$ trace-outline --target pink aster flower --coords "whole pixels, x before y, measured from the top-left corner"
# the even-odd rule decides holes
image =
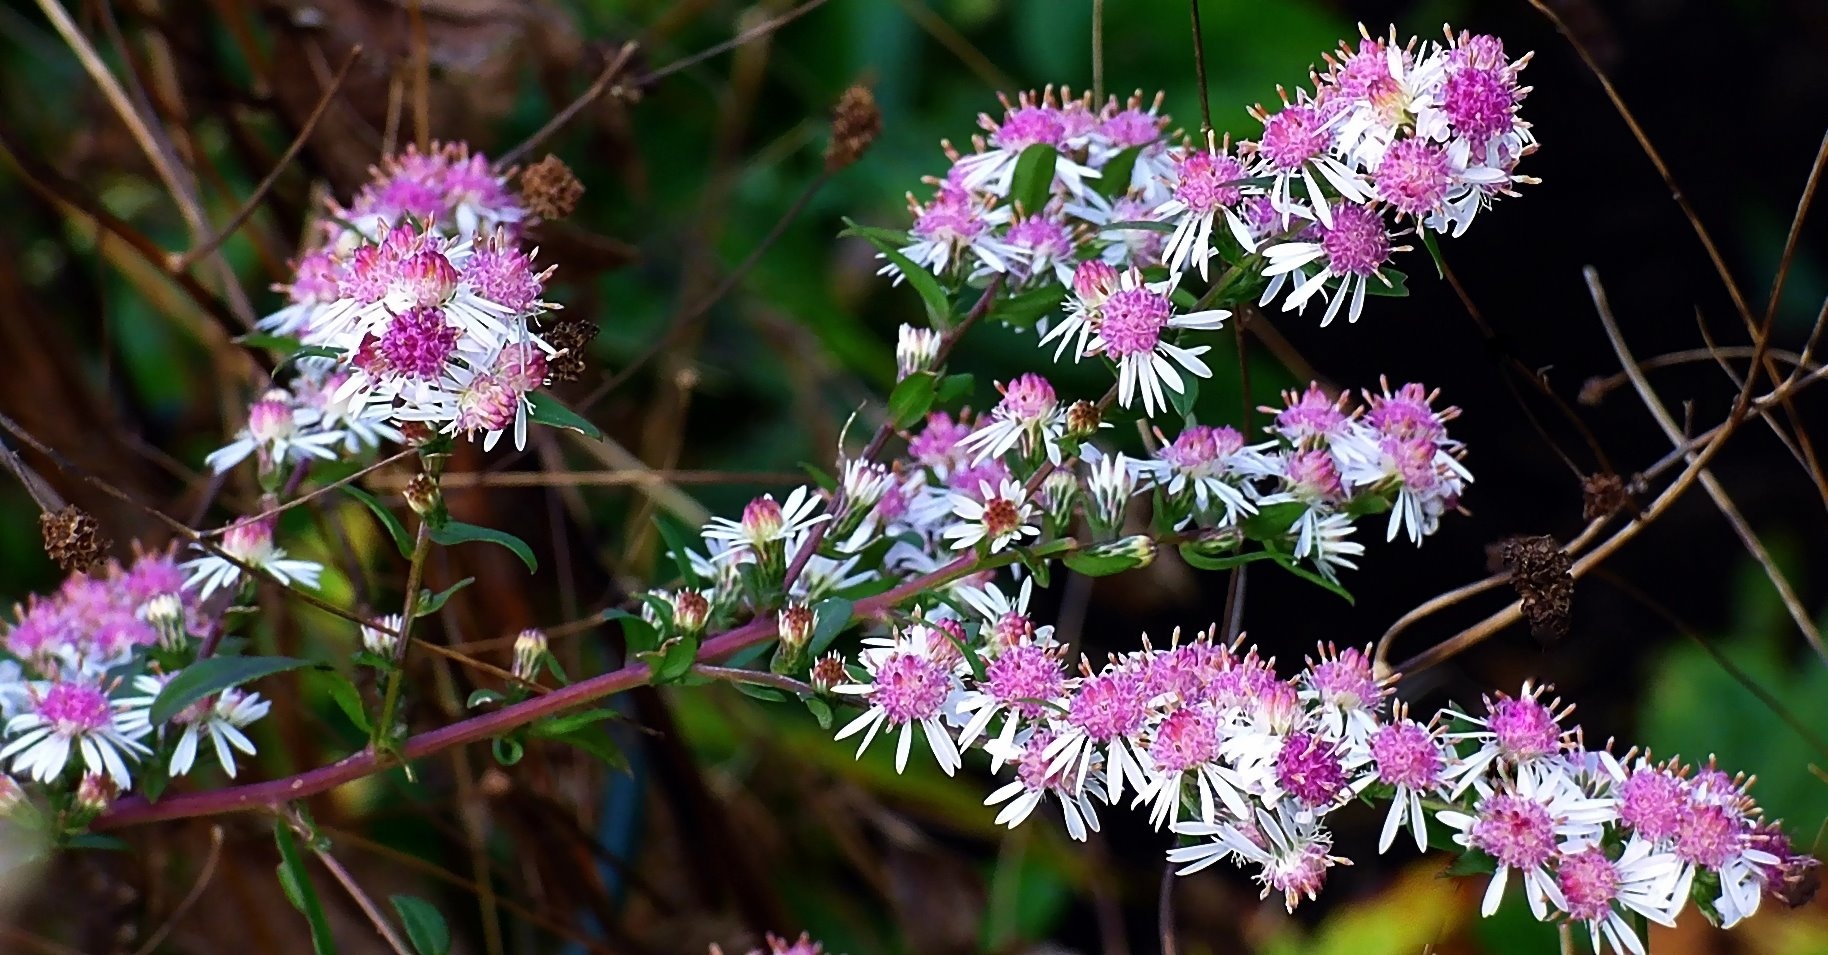
[[[1321,182],[1337,194],[1337,202],[1348,206],[1370,200],[1372,191],[1351,166],[1335,157],[1343,113],[1313,100],[1303,90],[1292,104],[1283,92],[1282,108],[1272,114],[1259,105],[1250,111],[1263,125],[1263,132],[1255,142],[1242,143],[1241,150],[1252,157],[1250,173],[1272,179],[1267,191],[1285,229],[1295,214],[1309,212],[1328,229],[1334,225],[1334,208]],[[1293,189],[1299,181],[1306,202],[1297,201]]]
[[[1103,801],[1105,797],[1098,772],[1080,781],[1053,766],[1048,753],[1056,737],[1050,730],[1040,729],[1026,733],[1008,746],[996,740],[988,742],[985,747],[999,763],[1013,763],[1017,778],[993,791],[985,800],[986,806],[1003,805],[994,821],[1012,829],[1027,819],[1049,795],[1054,796],[1060,807],[1068,833],[1074,839],[1082,841],[1101,828],[1093,800]]]
[[[1627,916],[1634,913],[1660,925],[1675,926],[1675,918],[1686,900],[1680,890],[1680,865],[1672,854],[1656,851],[1648,841],[1632,836],[1614,859],[1601,847],[1593,846],[1561,856],[1556,866],[1556,881],[1560,897],[1556,904],[1571,920],[1586,923],[1594,952],[1604,952],[1602,941],[1616,953],[1646,954],[1646,948]]]
[[[1393,787],[1391,802],[1380,836],[1378,849],[1380,853],[1388,851],[1400,829],[1407,824],[1420,852],[1427,852],[1424,800],[1443,794],[1442,779],[1447,760],[1435,730],[1405,718],[1399,718],[1375,730],[1369,741],[1375,781]]]
[[[127,762],[150,754],[150,750],[138,740],[145,733],[133,731],[121,701],[114,700],[103,686],[88,682],[53,682],[43,688],[32,688],[30,706],[7,721],[3,733],[12,739],[0,751],[0,760],[11,759],[11,770],[47,784],[61,776],[74,750],[87,772],[104,773],[123,790],[132,784]]]
[[[977,495],[955,491],[951,496],[952,511],[957,521],[943,530],[943,536],[951,541],[954,550],[967,550],[983,544],[988,553],[995,553],[1025,538],[1039,536],[1039,529],[1033,525],[1034,507],[1020,483],[1006,477],[995,487],[988,481],[979,481]]]
[[[837,685],[832,692],[860,697],[868,705],[864,713],[838,731],[836,740],[864,733],[857,752],[859,758],[881,729],[898,732],[895,763],[898,772],[905,771],[916,724],[920,727],[942,771],[951,776],[962,763],[959,751],[945,724],[955,711],[962,684],[956,670],[956,658],[934,653],[939,647],[929,639],[925,627],[911,627],[888,639],[873,640],[859,656],[867,674],[866,681]]]
[[[1176,833],[1210,840],[1169,850],[1168,862],[1183,864],[1176,874],[1188,874],[1229,858],[1259,867],[1255,877],[1263,886],[1262,897],[1267,898],[1273,891],[1282,893],[1287,910],[1292,912],[1302,898],[1315,899],[1324,884],[1328,869],[1337,864],[1350,864],[1349,860],[1331,854],[1332,836],[1311,817],[1287,804],[1277,806],[1274,813],[1258,807],[1252,820],[1236,823],[1183,822],[1175,827]]]
[[[1448,809],[1437,813],[1438,820],[1456,831],[1455,841],[1492,857],[1498,866],[1487,888],[1480,912],[1488,918],[1496,911],[1511,873],[1515,870],[1522,877],[1531,911],[1539,920],[1547,919],[1550,904],[1566,909],[1551,867],[1564,852],[1576,852],[1599,843],[1606,824],[1616,817],[1612,800],[1586,796],[1563,775],[1552,773],[1520,773],[1514,782],[1504,783],[1479,799],[1473,814]]]
[[[1229,154],[1229,149],[1220,147],[1209,132],[1205,148],[1190,148],[1175,162],[1171,173],[1173,185],[1172,197],[1155,210],[1151,218],[1177,222],[1163,252],[1163,261],[1170,271],[1179,274],[1190,264],[1203,280],[1209,278],[1209,262],[1213,255],[1212,240],[1215,227],[1223,224],[1245,251],[1254,251],[1256,244],[1248,225],[1238,211],[1245,194],[1243,183],[1249,176],[1243,163]]]
[[[1488,774],[1502,774],[1541,764],[1561,754],[1572,741],[1573,732],[1563,729],[1560,722],[1573,712],[1573,706],[1562,707],[1559,697],[1544,704],[1539,698],[1553,689],[1548,685],[1533,685],[1526,681],[1519,696],[1511,697],[1501,692],[1485,699],[1485,714],[1479,718],[1452,709],[1445,711],[1448,715],[1474,724],[1481,728],[1450,734],[1450,741],[1472,741],[1477,747],[1451,773],[1452,793],[1456,798]]]
[[[959,448],[971,454],[973,464],[1000,457],[1012,450],[1018,450],[1025,459],[1034,460],[1043,454],[1057,466],[1061,460],[1059,441],[1065,430],[1065,415],[1053,387],[1046,378],[1034,373],[1025,373],[996,386],[1003,397],[978,429],[960,442]]]
[[[1086,288],[1081,290],[1078,273],[1075,277],[1075,296],[1080,298],[1066,319],[1041,339],[1043,344],[1056,338],[1081,342],[1073,360],[1103,354],[1118,365],[1118,404],[1130,408],[1140,392],[1146,415],[1168,407],[1165,390],[1182,393],[1186,390],[1182,371],[1204,378],[1212,372],[1199,358],[1210,346],[1183,347],[1167,340],[1169,331],[1179,329],[1215,330],[1232,314],[1221,308],[1177,315],[1170,297],[1172,282],[1145,282],[1139,270],[1132,268],[1120,274],[1113,288],[1105,276],[1088,274],[1096,269],[1081,265],[1081,274],[1087,274]]]
[[[1050,771],[1068,773],[1075,786],[1083,784],[1095,760],[1102,760],[1110,801],[1120,800],[1127,781],[1140,791],[1149,784],[1138,749],[1138,736],[1148,723],[1149,713],[1141,675],[1131,668],[1111,667],[1102,673],[1084,678],[1074,693],[1056,736],[1047,749]]]
[[[1000,121],[987,114],[980,114],[979,123],[988,137],[974,140],[978,151],[956,158],[955,168],[960,184],[968,190],[1008,196],[1018,161],[1024,151],[1033,146],[1061,147],[1068,134],[1067,122],[1050,87],[1038,96],[1031,92],[1022,92],[1014,103],[1000,95],[1005,114]],[[1099,177],[1099,172],[1063,153],[1056,158],[1053,185],[1069,194],[1080,194],[1087,190],[1085,180]]]
[[[1296,286],[1284,300],[1283,311],[1301,310],[1317,293],[1331,300],[1323,316],[1322,327],[1334,321],[1348,297],[1352,305],[1346,310],[1350,321],[1356,322],[1362,313],[1369,282],[1373,279],[1390,286],[1382,271],[1394,252],[1408,250],[1408,246],[1396,246],[1378,207],[1370,204],[1342,205],[1335,209],[1330,224],[1321,224],[1317,239],[1285,242],[1269,247],[1264,253],[1268,261],[1264,275],[1284,274],[1316,264],[1319,271]],[[1328,295],[1329,283],[1337,283]]]

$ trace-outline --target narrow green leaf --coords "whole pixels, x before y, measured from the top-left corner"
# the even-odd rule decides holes
[[[1042,212],[1051,196],[1055,170],[1059,157],[1057,149],[1052,144],[1038,143],[1025,148],[1018,158],[1012,176],[1009,194],[1011,202],[1019,208],[1023,215],[1035,215]]]
[[[1174,223],[1149,220],[1125,220],[1107,224],[1102,227],[1102,231],[1147,231],[1165,234],[1172,234],[1176,227]],[[1159,280],[1149,278],[1148,274],[1149,270],[1145,270],[1145,278],[1151,281]],[[1160,270],[1165,274],[1166,269]]]
[[[1418,229],[1425,248],[1428,252],[1436,268],[1438,278],[1444,278],[1444,264],[1438,244],[1438,240],[1435,232],[1424,226]]]
[[[1164,386],[1167,399],[1174,411],[1184,419],[1191,419],[1200,391],[1200,379],[1190,374],[1182,374],[1183,391],[1175,391],[1172,387]]]
[[[885,259],[896,267],[908,283],[920,296],[925,306],[929,325],[942,329],[950,325],[951,305],[946,292],[936,277],[902,253],[899,248],[906,244],[906,235],[897,241],[875,234],[875,230],[860,231],[855,226],[840,235],[861,237],[875,246]]]
[[[659,654],[659,659],[654,662],[653,671],[653,682],[661,685],[677,682],[688,673],[697,660],[699,641],[697,637],[679,637],[668,641]]]
[[[813,481],[816,486],[827,491],[835,491],[838,487],[838,482],[828,471],[810,462],[800,461],[799,466]]]
[[[631,657],[655,650],[659,643],[659,634],[653,625],[638,615],[619,608],[614,608],[604,613],[602,619],[606,622],[621,621],[623,629],[626,653]]]
[[[494,739],[491,745],[492,753],[498,764],[504,766],[512,766],[518,763],[524,756],[524,745],[518,739],[507,737]]]
[[[587,753],[609,768],[622,772],[629,772],[629,763],[621,748],[604,728],[596,726],[584,726],[562,734],[541,734],[540,738],[574,747]]]
[[[282,888],[289,901],[306,917],[314,951],[318,955],[335,955],[336,950],[327,918],[304,866],[297,842],[288,822],[282,818],[275,821],[275,838],[281,858],[277,871]]]
[[[1143,147],[1139,145],[1125,149],[1107,161],[1100,169],[1100,177],[1093,186],[1094,190],[1105,198],[1114,200],[1128,191],[1136,162]]]
[[[1275,555],[1267,551],[1255,551],[1239,554],[1230,554],[1215,556],[1205,552],[1195,544],[1185,543],[1180,546],[1181,556],[1189,565],[1202,570],[1215,571],[1226,570],[1251,562],[1275,558]]]
[[[1343,598],[1350,604],[1355,605],[1355,599],[1349,591],[1336,581],[1329,579],[1298,562],[1290,556],[1277,554],[1276,559],[1279,565],[1296,576],[1309,581]]]
[[[900,381],[891,392],[888,401],[889,418],[897,428],[907,428],[920,421],[932,407],[936,396],[936,376],[927,372],[917,372]]]
[[[503,531],[455,521],[452,521],[431,531],[431,539],[438,544],[446,546],[475,541],[494,543],[507,548],[523,561],[530,572],[537,572],[537,560],[528,544],[513,534]]]
[[[1406,297],[1410,294],[1407,285],[1407,275],[1399,270],[1387,267],[1382,270],[1382,275],[1389,281],[1388,286],[1374,279],[1366,283],[1366,295],[1381,297]]]
[[[264,349],[289,355],[301,347],[302,343],[297,337],[260,332],[253,332],[235,338],[234,342],[250,349]]]
[[[1477,849],[1468,849],[1457,856],[1444,872],[1444,876],[1459,877],[1494,873],[1497,867],[1496,860],[1491,856]]]
[[[148,720],[155,726],[166,723],[190,705],[210,695],[276,673],[313,666],[312,661],[283,657],[210,657],[193,663],[183,668],[162,688],[149,709]]]
[[[1067,288],[1058,282],[1051,282],[1044,286],[999,299],[987,314],[987,318],[1017,328],[1032,328],[1042,319],[1055,313],[1066,296]]]
[[[504,701],[505,697],[497,691],[484,688],[480,688],[473,691],[466,700],[466,709],[473,709],[486,704],[497,704]]]
[[[815,605],[816,622],[809,644],[809,655],[815,657],[823,653],[848,626],[852,617],[854,606],[851,601],[840,597],[828,597]]]
[[[592,423],[567,407],[552,394],[541,391],[528,393],[530,420],[544,425],[576,431],[592,438],[602,438],[602,432]]]
[[[68,848],[103,851],[127,851],[132,848],[127,842],[117,837],[99,833],[79,833],[69,837],[62,842]]]
[[[343,674],[333,671],[322,671],[316,680],[339,709],[364,736],[372,736],[372,724],[359,689]]]
[[[380,501],[372,494],[351,484],[345,484],[340,487],[343,492],[364,504],[380,521],[394,541],[401,556],[410,559],[414,546],[414,539],[396,516]]]
[[[737,691],[747,696],[769,702],[785,702],[789,697],[781,690],[771,687],[749,683],[738,680],[732,682]]]
[[[602,721],[620,718],[621,714],[611,709],[603,708],[593,708],[555,716],[537,721],[531,725],[529,732],[534,736],[548,738],[562,737],[579,729]]]
[[[390,901],[405,927],[408,940],[419,955],[449,955],[452,943],[451,934],[444,918],[432,904],[414,896],[398,894],[390,896]]]
[[[833,724],[833,713],[830,705],[825,700],[815,697],[808,697],[804,701],[807,708],[811,712],[821,729],[830,730]]]
[[[897,247],[909,244],[910,236],[906,230],[896,230],[882,227],[864,226],[845,216],[842,220],[848,227],[839,234],[840,237],[859,237],[867,240],[887,242]]]
[[[692,566],[688,553],[699,541],[695,532],[687,528],[675,518],[665,512],[656,512],[655,524],[659,534],[666,545],[682,579],[690,587],[700,587],[703,582]]]
[[[474,582],[475,577],[466,577],[442,591],[434,594],[428,590],[422,591],[421,597],[415,604],[414,613],[416,617],[425,617],[435,613],[443,607],[453,595]]]
[[[970,395],[975,388],[975,377],[968,373],[948,374],[937,383],[934,403],[943,405],[955,402]]]

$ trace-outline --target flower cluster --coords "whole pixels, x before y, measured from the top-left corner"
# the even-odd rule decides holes
[[[262,459],[332,456],[339,443],[346,448],[397,438],[399,425],[420,421],[445,433],[484,434],[487,448],[511,430],[518,448],[524,445],[533,392],[547,382],[549,362],[561,353],[535,331],[539,317],[558,306],[541,299],[550,269],[541,270],[518,240],[529,214],[483,157],[451,145],[423,154],[410,149],[374,170],[374,179],[347,208],[332,205],[323,243],[297,260],[293,282],[279,287],[289,303],[259,323],[266,332],[294,337],[304,349],[302,381],[291,389],[316,399],[318,406],[296,394],[263,397],[250,412],[248,428],[209,462],[220,471],[257,451]]]
[[[31,597],[4,627],[0,667],[0,760],[12,775],[0,771],[0,791],[19,792],[21,780],[39,785],[72,827],[98,812],[147,773],[164,780],[194,771],[200,752],[212,751],[226,773],[236,775],[236,754],[256,751],[243,729],[266,714],[270,705],[257,694],[230,688],[192,703],[161,724],[150,720],[151,705],[165,685],[195,658],[201,640],[216,633],[221,623],[170,551],[141,553],[128,567],[113,562],[97,575],[74,574],[50,597]]]
[[[956,772],[970,746],[980,745],[995,772],[1008,765],[1014,778],[988,796],[999,823],[1014,827],[1044,804],[1055,804],[1075,839],[1099,828],[1099,808],[1127,804],[1182,838],[1166,855],[1184,875],[1225,860],[1253,868],[1265,894],[1280,893],[1289,909],[1321,892],[1331,867],[1350,861],[1336,852],[1327,818],[1357,800],[1388,803],[1378,851],[1388,851],[1405,828],[1419,850],[1458,843],[1469,855],[1468,867],[1493,872],[1482,910],[1490,916],[1514,873],[1536,918],[1577,923],[1614,951],[1643,953],[1631,915],[1668,925],[1691,899],[1711,919],[1729,926],[1755,911],[1763,895],[1782,895],[1816,861],[1793,851],[1777,824],[1763,820],[1741,777],[1588,748],[1541,687],[1488,700],[1479,716],[1448,709],[1424,724],[1387,705],[1388,685],[1375,676],[1368,652],[1325,646],[1287,679],[1254,650],[1202,636],[1136,651],[1070,673],[1049,627],[1035,625],[1026,612],[1027,588],[1015,602],[988,584],[959,603],[956,617],[941,606],[918,612],[886,637],[867,638],[857,664],[832,691],[861,701],[865,711],[837,732],[839,740],[862,734],[859,756],[880,733],[895,740],[895,766],[904,770],[918,737],[947,774]]]
[[[1172,134],[1160,97],[1099,102],[1052,88],[1004,100],[1001,116],[982,115],[969,153],[944,144],[950,168],[929,179],[930,199],[908,196],[913,226],[897,240],[873,236],[898,283],[909,266],[925,270],[949,287],[992,287],[1006,300],[1030,303],[1045,289],[1058,289],[1066,307],[1059,325],[1044,317],[1037,326],[1059,358],[1105,358],[1118,373],[1118,403],[1128,408],[1138,397],[1150,417],[1187,389],[1183,376],[1208,377],[1204,345],[1187,344],[1190,334],[1218,329],[1238,303],[1283,301],[1284,310],[1300,310],[1317,297],[1327,301],[1323,325],[1343,310],[1356,322],[1373,287],[1399,295],[1389,263],[1411,228],[1458,236],[1482,209],[1530,180],[1514,170],[1537,143],[1517,111],[1529,91],[1517,79],[1530,57],[1509,58],[1498,38],[1448,31],[1444,43],[1399,42],[1393,28],[1388,38],[1341,45],[1307,88],[1284,94],[1278,109],[1252,108],[1263,129],[1256,139],[1238,143]],[[1197,300],[1181,287],[1190,272],[1208,287]]]

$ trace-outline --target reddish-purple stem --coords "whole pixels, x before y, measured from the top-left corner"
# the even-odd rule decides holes
[[[392,764],[367,749],[332,764],[281,779],[173,796],[151,803],[138,796],[123,798],[90,825],[93,830],[114,829],[151,822],[271,808],[319,793],[382,770]],[[449,748],[494,737],[537,720],[646,683],[651,671],[646,663],[636,663],[503,708],[413,736],[399,747],[405,759],[423,758]],[[977,558],[968,555],[886,592],[857,602],[853,613],[859,617],[871,616],[969,569]],[[697,659],[702,662],[716,661],[775,636],[776,622],[770,614],[703,642]]]

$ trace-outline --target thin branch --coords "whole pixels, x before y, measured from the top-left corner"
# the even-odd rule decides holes
[[[512,166],[570,122],[584,109],[614,87],[620,96],[623,86],[614,83],[639,46],[633,41],[623,44],[618,53],[583,93],[557,113],[525,141],[500,156],[492,166],[498,174]]]
[[[786,484],[805,480],[805,474],[797,472],[757,471],[641,470],[618,469],[570,472],[449,472],[440,480],[443,490],[503,487],[616,487],[666,484],[685,485],[767,485]],[[388,477],[375,481],[371,486],[379,491],[402,491],[409,482]]]
[[[362,52],[362,46],[352,47],[311,113],[307,116],[298,133],[267,175],[247,198],[234,216],[211,235],[188,251],[168,256],[167,269],[173,272],[187,271],[201,258],[213,252],[234,233],[253,213],[266,194],[304,146],[327,111]]]
[[[1203,30],[1200,9],[1200,0],[1190,0],[1192,38],[1196,75],[1202,122],[1201,131],[1203,136],[1208,135],[1213,131],[1207,74],[1203,40]]]
[[[362,477],[417,453],[418,448],[408,447],[371,464],[352,474],[316,488],[309,492],[253,516],[248,520],[265,520],[320,497],[335,489],[352,483]],[[227,533],[228,527],[198,533],[203,537],[216,537]]]
[[[1709,470],[1702,468],[1697,472],[1700,482],[1747,550],[1765,571],[1794,621],[1819,657],[1828,663],[1828,649],[1816,624],[1785,576],[1724,489]],[[1684,431],[1671,415],[1632,356],[1613,315],[1596,271],[1589,266],[1583,272],[1600,318],[1610,341],[1645,406],[1672,444],[1680,447],[1686,439]],[[1753,379],[1749,375],[1734,409],[1736,419],[1744,418]]]
[[[397,955],[413,955],[413,951],[371,899],[341,864],[327,851],[317,850],[316,856],[369,920],[381,936]]]
[[[225,833],[220,825],[210,826],[210,846],[201,871],[191,889],[173,910],[164,922],[137,951],[134,955],[152,955],[175,928],[180,921],[202,897],[213,876],[221,855]]]
[[[1091,48],[1092,68],[1093,98],[1095,104],[1103,103],[1105,97],[1104,88],[1104,0],[1092,0]]]
[[[770,20],[763,22],[724,42],[640,76],[631,85],[638,89],[648,86],[662,78],[723,54],[774,32],[823,5],[828,0],[807,0],[799,6]]]

